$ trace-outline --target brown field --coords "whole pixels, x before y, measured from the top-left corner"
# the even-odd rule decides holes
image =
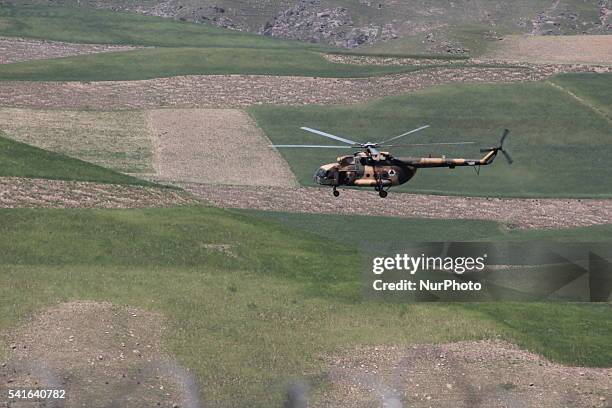
[[[612,200],[580,199],[546,199],[488,198],[445,196],[399,193],[391,192],[387,198],[381,200],[375,192],[350,189],[343,189],[340,198],[332,197],[330,189],[305,187],[280,189],[260,187],[214,186],[199,184],[188,184],[182,186],[206,203],[225,208],[236,208],[305,213],[390,216],[414,218],[469,219],[479,219],[500,221],[517,228],[560,228],[577,227],[612,223]]]
[[[44,40],[0,37],[0,64],[6,64],[33,60],[65,57],[86,54],[91,54],[105,52],[113,52],[134,50],[143,47],[116,45],[92,44],[77,44]]]
[[[609,407],[608,403],[612,398],[612,369],[598,369],[560,366],[537,355],[522,350],[511,344],[498,341],[481,341],[432,345],[363,347],[344,351],[342,354],[323,357],[329,366],[330,387],[320,398],[319,407],[379,407],[381,399],[386,407],[397,407],[426,408],[430,407],[453,408],[485,407],[490,408],[525,407],[554,408],[559,407]]]
[[[505,37],[497,43],[495,48],[486,53],[483,58],[523,61],[533,63],[572,63],[595,64],[612,65],[612,35],[589,35],[555,36],[539,36],[514,35]]]
[[[177,205],[187,205],[197,203],[189,194],[174,189],[123,185],[104,184],[84,182],[8,177],[0,177],[0,208],[132,208],[155,207],[167,207]]]
[[[152,148],[145,113],[140,111],[119,111],[115,112],[4,108],[0,108],[0,129],[10,138],[45,149],[58,152],[116,170],[131,173],[152,172],[151,164]]]
[[[160,341],[165,330],[165,319],[161,315],[138,309],[88,301],[63,303],[52,307],[32,317],[21,327],[6,335],[9,345],[9,360],[0,367],[0,381],[15,388],[39,386],[66,390],[67,397],[64,402],[52,407],[152,407],[156,406],[194,408],[199,406],[199,396],[192,375],[163,353]],[[28,407],[48,407],[52,405],[27,402]]]
[[[295,187],[297,183],[285,160],[275,151],[267,146],[271,143],[249,116],[243,111],[232,109],[167,109],[148,111],[148,118],[155,148],[154,163],[156,178],[164,181],[209,183],[239,185],[259,185],[281,187]]]
[[[134,81],[58,82],[0,81],[0,106],[66,109],[96,109],[105,110],[128,109],[153,109],[162,107],[185,108],[238,108],[262,103],[292,105],[317,104],[351,104],[422,89],[434,85],[459,82],[516,82],[541,80],[560,72],[612,71],[612,67],[550,65],[530,66],[513,68],[487,68],[481,67],[459,68],[430,68],[406,74],[377,77],[352,79],[242,75],[183,76]]]

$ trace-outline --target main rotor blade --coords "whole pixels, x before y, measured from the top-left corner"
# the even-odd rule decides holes
[[[301,127],[300,129],[313,133],[326,137],[352,145],[359,145],[360,143],[344,138],[318,130],[306,127]]]
[[[387,140],[380,142],[380,144],[387,143],[391,141],[408,135],[424,129],[430,127],[430,125],[425,125],[420,127],[404,133],[396,136]]]
[[[270,145],[271,147],[280,148],[329,148],[350,149],[354,147],[352,146],[346,146],[342,145],[338,146],[322,145]]]
[[[381,145],[378,147],[403,147],[418,146],[422,146],[443,145],[463,145],[472,144],[476,143],[472,141],[467,141],[465,142],[436,142],[432,143],[412,144],[390,145]]]

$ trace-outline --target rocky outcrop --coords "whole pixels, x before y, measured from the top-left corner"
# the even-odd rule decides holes
[[[182,6],[178,6],[175,17],[182,21],[186,21],[204,23],[210,23],[219,27],[237,29],[241,28],[231,18],[227,16],[225,8],[217,5],[209,5],[209,6],[193,8],[187,8]]]
[[[612,0],[601,0],[598,2],[599,12],[599,17],[601,25],[603,31],[612,32]]]
[[[380,26],[372,24],[366,26],[356,27],[348,9],[340,7],[332,8],[322,8],[319,0],[302,0],[293,6],[280,12],[270,21],[261,28],[260,33],[264,35],[313,42],[321,42],[340,47],[353,48],[358,46],[397,38],[398,34],[391,23]]]
[[[554,0],[548,9],[539,13],[530,20],[531,26],[531,34],[540,35],[556,35],[579,34],[609,34],[612,30],[610,20],[612,0],[599,0],[597,4],[599,15],[599,21],[586,18],[582,15],[578,9],[561,4],[560,0]]]

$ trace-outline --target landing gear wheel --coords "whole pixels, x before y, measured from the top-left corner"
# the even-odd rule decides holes
[[[388,197],[387,196],[388,193],[386,191],[382,190],[379,191],[379,196],[382,198]]]
[[[340,194],[340,192],[338,190],[334,189],[333,192],[334,197],[338,197]]]

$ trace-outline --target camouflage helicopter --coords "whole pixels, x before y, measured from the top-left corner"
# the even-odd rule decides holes
[[[499,145],[480,149],[480,153],[486,153],[481,159],[473,159],[438,157],[412,157],[402,158],[392,156],[389,152],[379,151],[381,147],[393,147],[472,144],[475,142],[452,142],[409,144],[394,145],[388,143],[430,127],[425,125],[377,143],[368,142],[364,143],[358,142],[318,130],[306,127],[300,129],[344,143],[347,145],[271,145],[276,148],[303,148],[364,149],[351,155],[337,157],[337,162],[323,165],[314,173],[314,181],[321,185],[331,186],[335,197],[339,196],[338,186],[372,187],[378,192],[380,197],[384,198],[391,187],[403,184],[410,180],[416,173],[418,168],[426,168],[447,167],[452,169],[458,166],[473,166],[478,174],[481,165],[490,165],[500,151],[511,165],[513,161],[511,157],[503,148],[503,144],[510,130],[505,129],[500,140]]]

